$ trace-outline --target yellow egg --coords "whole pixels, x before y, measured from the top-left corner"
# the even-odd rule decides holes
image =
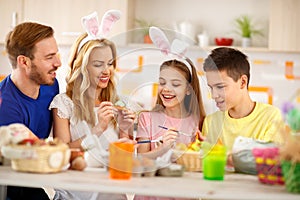
[[[191,146],[190,146],[192,150],[196,151],[200,151],[200,145],[196,143],[192,143]]]
[[[176,146],[177,151],[178,150],[182,150],[183,151],[187,150],[187,146],[183,143],[178,143]]]

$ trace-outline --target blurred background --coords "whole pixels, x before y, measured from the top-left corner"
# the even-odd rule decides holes
[[[232,39],[231,47],[237,48],[248,55],[251,66],[250,95],[256,100],[272,104],[281,107],[282,103],[290,99],[299,87],[300,73],[300,24],[300,1],[296,0],[167,0],[55,0],[49,1],[39,0],[0,0],[0,78],[6,77],[11,70],[4,47],[5,36],[15,25],[24,21],[35,21],[49,25],[54,28],[59,47],[63,65],[57,72],[61,92],[65,91],[65,78],[68,71],[67,62],[70,48],[76,37],[84,31],[80,22],[80,18],[97,10],[100,19],[107,9],[118,9],[122,11],[122,18],[114,27],[109,39],[116,43],[119,57],[117,69],[118,81],[118,93],[131,97],[136,101],[143,105],[145,109],[150,109],[154,105],[156,94],[159,66],[165,58],[147,39],[148,27],[154,25],[163,28],[171,42],[175,37],[184,40],[190,44],[187,54],[197,67],[207,114],[217,110],[210,96],[202,67],[203,61],[213,48],[218,47],[215,42],[215,38],[228,38]],[[250,20],[251,28],[258,31],[252,34],[249,42],[244,44],[245,36],[236,22],[245,16]],[[299,104],[300,96],[295,96],[292,100]]]

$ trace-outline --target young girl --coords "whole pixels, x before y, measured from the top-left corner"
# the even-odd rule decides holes
[[[150,36],[154,43],[164,52],[174,57],[162,63],[160,67],[159,84],[158,89],[157,104],[152,111],[140,113],[138,123],[137,141],[152,140],[162,140],[160,142],[140,144],[138,148],[138,152],[151,158],[155,158],[163,154],[173,147],[174,143],[177,142],[188,144],[192,142],[195,138],[195,134],[200,132],[205,115],[205,111],[203,105],[197,73],[193,64],[189,59],[181,56],[185,48],[180,52],[176,52],[176,48],[173,48],[173,52],[171,52],[172,48],[169,47],[168,42],[163,32],[159,29],[155,27],[150,27]],[[172,46],[176,47],[179,41],[174,41]]]

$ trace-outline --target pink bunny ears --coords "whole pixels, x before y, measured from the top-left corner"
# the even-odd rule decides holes
[[[175,38],[170,46],[170,44],[166,36],[162,30],[156,27],[150,27],[149,30],[149,34],[152,41],[161,51],[162,53],[168,56],[170,56],[179,61],[184,63],[188,68],[192,76],[192,68],[185,58],[185,54],[187,50],[188,44],[180,40],[176,39]]]
[[[111,31],[112,27],[115,23],[115,22],[119,20],[121,16],[121,12],[118,10],[108,10],[103,16],[103,17],[101,22],[99,26],[98,20],[98,16],[97,12],[94,12],[87,16],[83,17],[81,21],[82,21],[83,28],[84,28],[88,35],[88,36],[81,41],[79,45],[78,50],[79,51],[83,45],[87,42],[91,40],[106,38],[110,31]]]

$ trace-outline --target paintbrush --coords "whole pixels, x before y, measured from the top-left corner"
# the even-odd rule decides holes
[[[164,126],[159,125],[158,127],[163,129],[173,131],[179,134],[180,134],[191,137],[193,135],[185,133],[184,132],[172,129],[169,128]]]
[[[162,140],[140,140],[142,141],[137,141],[137,144],[147,143],[158,142],[162,143]]]

